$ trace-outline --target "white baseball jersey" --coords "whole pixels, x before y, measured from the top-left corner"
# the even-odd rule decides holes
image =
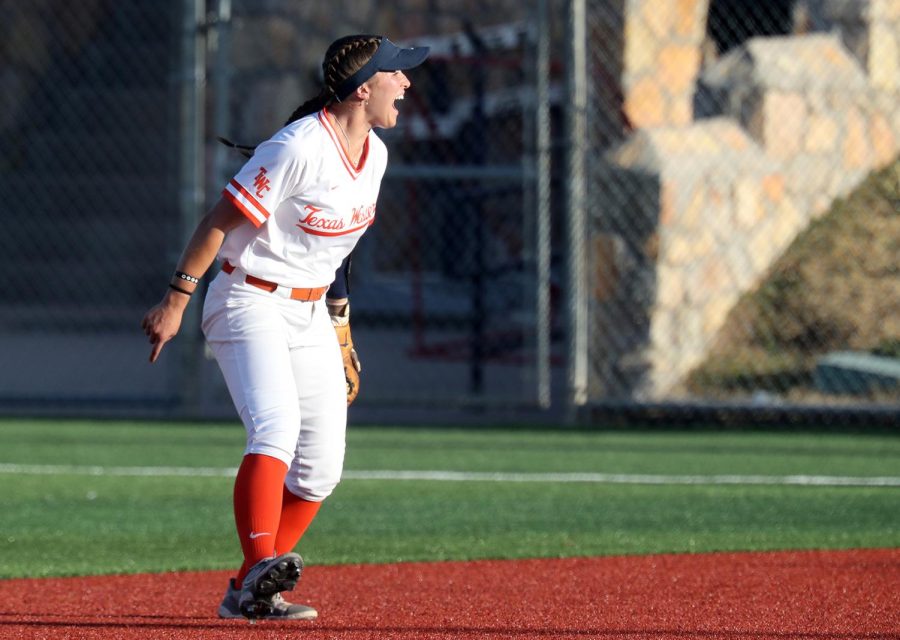
[[[257,147],[253,156],[227,185],[223,193],[253,224],[243,225],[228,233],[218,255],[248,274],[288,287],[301,288],[327,286],[333,281],[336,270],[374,219],[378,193],[387,162],[386,146],[373,132],[369,133],[359,163],[354,167],[341,144],[342,133],[334,128],[324,110],[300,119],[281,129],[270,139]]]

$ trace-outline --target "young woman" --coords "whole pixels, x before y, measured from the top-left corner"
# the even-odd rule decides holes
[[[218,255],[223,268],[210,285],[203,308],[202,329],[217,360],[247,434],[247,444],[234,486],[234,516],[244,558],[218,610],[221,617],[276,618],[316,618],[315,609],[286,602],[279,593],[292,590],[302,571],[302,558],[292,551],[341,477],[345,444],[346,408],[357,392],[359,366],[349,334],[348,255],[374,218],[377,198],[387,159],[386,147],[371,130],[396,126],[398,111],[395,104],[411,85],[403,71],[421,64],[429,53],[426,47],[401,49],[382,36],[357,35],[339,39],[328,48],[323,61],[324,86],[317,96],[298,107],[284,127],[257,148],[199,224],[185,248],[163,299],[146,313],[142,325],[152,345],[150,361],[155,362],[165,344],[176,335],[192,292]]]

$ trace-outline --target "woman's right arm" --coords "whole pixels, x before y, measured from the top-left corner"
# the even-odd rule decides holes
[[[242,224],[249,224],[248,219],[227,199],[221,198],[201,220],[187,244],[176,267],[176,271],[184,273],[199,280],[213,263],[227,233]],[[147,312],[142,321],[142,327],[153,347],[149,358],[151,363],[156,361],[164,345],[177,334],[181,324],[183,313],[197,284],[174,276],[169,283],[185,292],[178,291],[171,287],[167,290],[161,301]]]

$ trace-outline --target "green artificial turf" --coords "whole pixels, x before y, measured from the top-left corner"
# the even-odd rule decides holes
[[[738,484],[654,485],[541,482],[351,480],[345,480],[325,505],[298,549],[310,564],[489,558],[506,558],[810,548],[900,547],[900,487],[830,487]],[[226,474],[239,463],[244,437],[240,425],[16,421],[0,421],[0,464],[49,465],[54,473],[0,473],[0,577],[232,568],[240,556],[231,513],[232,479]],[[596,473],[702,475],[732,474],[757,475],[900,476],[900,438],[888,436],[800,433],[621,432],[513,429],[424,429],[366,427],[349,431],[347,470],[428,470],[531,473]],[[221,476],[118,476],[65,473],[58,465],[113,467],[197,467],[222,470]]]

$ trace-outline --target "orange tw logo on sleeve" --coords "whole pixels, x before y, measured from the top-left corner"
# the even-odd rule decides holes
[[[254,180],[254,185],[256,188],[256,196],[259,198],[264,198],[263,191],[270,191],[270,182],[266,175],[267,172],[265,167],[260,167],[259,171]]]

